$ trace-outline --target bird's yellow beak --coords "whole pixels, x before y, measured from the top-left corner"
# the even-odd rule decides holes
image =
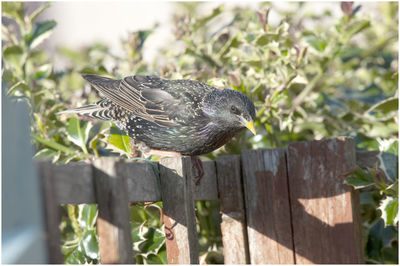
[[[256,135],[256,131],[254,127],[254,125],[252,121],[247,121],[245,125],[254,135]]]

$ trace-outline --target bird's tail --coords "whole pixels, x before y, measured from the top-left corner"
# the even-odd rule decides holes
[[[85,117],[98,119],[105,120],[111,120],[110,114],[108,108],[105,108],[96,104],[89,104],[91,105],[81,106],[83,107],[74,108],[66,110],[56,113],[57,115],[68,114],[77,114]]]

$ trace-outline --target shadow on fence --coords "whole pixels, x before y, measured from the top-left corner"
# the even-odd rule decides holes
[[[163,206],[168,263],[191,264],[199,262],[195,217],[194,200],[220,200],[222,217],[221,229],[224,249],[224,263],[229,264],[251,264],[363,263],[363,249],[358,194],[343,183],[346,174],[355,168],[355,150],[353,138],[338,138],[334,139],[294,143],[285,148],[244,151],[241,155],[223,156],[214,161],[203,161],[205,174],[199,186],[195,186],[191,157],[173,158],[163,158],[156,166],[146,162],[124,162],[116,158],[102,158],[94,160],[92,164],[76,163],[65,165],[54,165],[48,162],[41,162],[39,167],[46,201],[48,228],[48,240],[53,262],[62,263],[60,248],[58,204],[98,203],[98,227],[101,263],[134,263],[129,220],[129,202],[163,201]]]

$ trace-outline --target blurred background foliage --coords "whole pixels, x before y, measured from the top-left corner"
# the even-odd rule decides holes
[[[295,6],[294,11],[283,11],[270,3],[260,3],[257,11],[247,8],[227,8],[222,5],[210,11],[204,16],[196,15],[203,4],[195,2],[175,3],[177,11],[173,18],[175,42],[166,44],[153,63],[143,61],[144,44],[154,29],[131,32],[128,38],[120,41],[126,56],[120,57],[111,54],[107,46],[98,42],[78,50],[60,46],[57,53],[69,61],[69,67],[56,71],[49,53],[41,47],[57,25],[56,21],[37,22],[38,15],[48,7],[48,2],[31,14],[25,13],[23,3],[2,1],[2,94],[14,99],[24,101],[31,107],[32,139],[37,159],[48,159],[60,164],[102,156],[130,156],[131,150],[128,138],[110,123],[102,123],[55,115],[60,111],[96,101],[100,96],[81,78],[80,73],[94,73],[118,78],[135,74],[152,74],[171,79],[194,79],[219,87],[225,87],[245,92],[256,104],[256,137],[245,131],[228,144],[205,156],[211,159],[223,154],[239,153],[243,149],[285,147],[289,142],[344,136],[354,136],[358,150],[378,150],[379,165],[357,168],[345,182],[360,190],[362,211],[366,263],[398,263],[398,6],[398,2],[379,2],[376,18],[364,13],[361,6],[346,2],[338,3],[343,13],[336,18],[329,9],[319,15],[309,12],[300,17],[296,14],[308,3],[284,3]],[[96,223],[97,209],[95,205],[63,206],[64,215],[61,226],[63,242],[62,249],[66,263],[99,263]],[[167,263],[163,227],[160,218],[161,203],[142,203],[131,206],[131,220],[134,253],[137,263]],[[220,216],[217,201],[196,202],[201,261],[209,263],[223,263],[221,235],[219,227]],[[282,18],[277,26],[269,24],[269,14],[272,10]]]

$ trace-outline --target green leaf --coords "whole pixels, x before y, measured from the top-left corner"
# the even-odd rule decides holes
[[[23,2],[13,2],[9,1],[11,2],[2,2],[2,16],[9,17],[7,18],[13,19],[17,22],[22,33],[24,32],[24,19],[25,13],[23,7]]]
[[[129,136],[128,136],[122,131],[115,126],[113,125],[110,129],[110,134],[108,137],[108,143],[121,152],[128,155],[131,153],[131,147],[129,141]]]
[[[193,25],[192,27],[194,32],[195,31],[196,31],[205,25],[205,24],[218,15],[223,11],[223,6],[218,6],[217,8],[213,9],[212,13],[209,15],[197,20]]]
[[[12,18],[17,15],[21,18],[23,18],[23,2],[3,2],[1,3],[2,7],[2,16],[7,16],[8,14],[8,17]]]
[[[161,249],[158,253],[157,255],[160,260],[162,264],[168,264],[167,255],[166,249]]]
[[[258,46],[263,46],[271,42],[272,41],[278,41],[279,39],[279,35],[276,33],[275,33],[268,32],[261,35],[255,40],[255,44]]]
[[[94,229],[98,213],[96,204],[80,204],[82,205],[78,205],[79,211],[78,221],[80,226],[83,228],[87,228]]]
[[[43,5],[34,11],[32,13],[29,17],[31,24],[33,24],[38,16],[52,4],[49,2],[45,2],[44,5]]]
[[[398,139],[394,139],[384,140],[378,139],[380,154],[379,152],[378,158],[380,161],[380,168],[384,171],[386,176],[393,182],[398,179]]]
[[[371,25],[369,20],[360,20],[354,22],[345,28],[344,38],[345,40],[349,40],[352,36],[360,32]]]
[[[135,222],[131,222],[131,231],[132,241],[134,244],[136,252],[137,251],[139,251],[138,244],[139,244],[146,240],[143,236],[142,230],[143,226],[143,223]]]
[[[80,158],[82,161],[82,158],[78,155],[80,154],[71,154],[73,155],[68,155],[64,157],[63,157],[60,159],[58,159],[58,163],[63,164],[67,164],[71,161],[77,158]]]
[[[21,71],[21,69],[22,65],[25,60],[26,56],[26,54],[21,46],[17,45],[10,45],[12,46],[8,46],[3,49],[3,55],[4,63],[7,65],[14,67],[17,71]],[[18,76],[21,76],[20,72]]]
[[[361,169],[361,168],[357,166],[355,171],[345,179],[344,183],[352,186],[356,189],[358,189],[374,185],[375,181],[373,175],[370,173]]]
[[[79,248],[75,248],[71,254],[65,258],[65,263],[68,264],[85,264],[86,262],[86,260],[83,253],[82,252]]]
[[[22,81],[19,81],[10,87],[10,89],[8,89],[7,93],[8,97],[10,95],[12,96],[18,89],[22,89],[24,95],[25,94],[29,91],[29,88],[24,80],[20,80]]]
[[[387,196],[380,204],[379,209],[380,209],[382,213],[382,217],[385,223],[385,226],[392,225],[397,225],[395,224],[399,221],[398,212],[398,197],[393,197]]]
[[[85,153],[87,154],[88,152],[86,147],[86,143],[88,139],[88,136],[90,128],[88,121],[84,121],[74,117],[73,117],[69,120],[67,128],[68,138],[68,139],[78,146],[80,146],[84,152]]]
[[[45,78],[48,78],[50,75],[52,71],[52,64],[48,63],[50,64],[45,64],[37,68],[37,70],[33,77],[36,81],[37,80]]]
[[[26,36],[25,40],[28,46],[32,49],[41,44],[44,40],[50,36],[55,27],[57,23],[54,21],[46,21],[38,23],[37,23],[31,33],[30,33]]]
[[[393,111],[397,111],[398,109],[398,97],[393,97],[386,99],[374,105],[369,109],[368,108],[367,113],[372,112],[381,112],[385,114],[386,114]]]
[[[39,150],[34,156],[33,158],[40,160],[46,160],[51,159],[57,156],[59,154],[56,151],[46,148]]]
[[[306,36],[305,39],[308,44],[316,50],[322,52],[325,50],[327,43],[326,45],[326,41],[321,38],[314,35],[308,35],[310,36]]]
[[[75,152],[74,150],[67,147],[59,143],[52,139],[46,139],[37,135],[34,135],[33,138],[38,142],[46,146],[55,150],[63,152],[67,154],[74,154]]]
[[[86,256],[92,259],[98,259],[99,257],[99,247],[97,237],[94,229],[92,229],[86,231],[80,243],[80,246],[82,250]]]
[[[145,241],[139,245],[140,250],[144,253],[149,254],[157,254],[159,249],[162,247],[165,242],[165,237],[164,233],[157,229],[153,228],[149,228],[147,232],[144,235]]]

